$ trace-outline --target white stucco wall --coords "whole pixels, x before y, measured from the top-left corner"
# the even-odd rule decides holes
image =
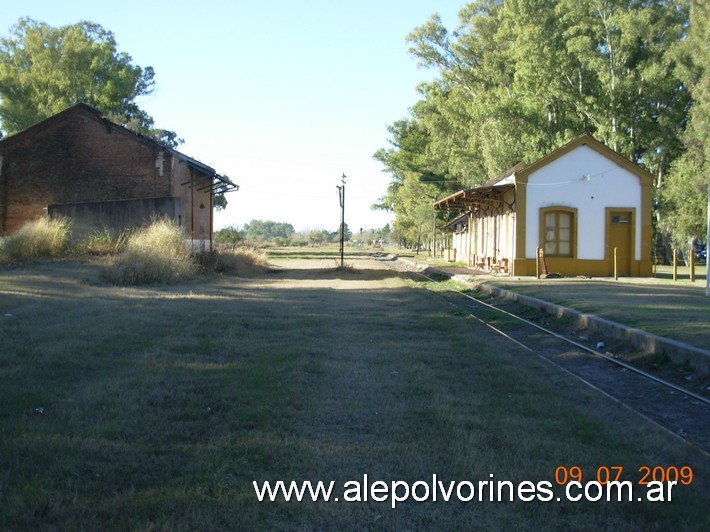
[[[453,235],[452,243],[452,247],[456,250],[456,261],[468,261],[468,233],[465,231],[462,232],[457,226],[457,231]]]
[[[528,176],[526,200],[526,258],[535,258],[539,240],[540,208],[555,206],[564,206],[578,209],[576,232],[578,258],[584,260],[603,260],[605,253],[606,208],[635,209],[635,260],[641,260],[641,224],[639,220],[641,213],[641,183],[638,177],[588,146],[582,145],[558,158]]]

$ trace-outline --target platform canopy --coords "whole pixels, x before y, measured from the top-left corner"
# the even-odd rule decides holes
[[[492,202],[499,202],[503,194],[507,191],[515,188],[514,173],[517,167],[515,167],[505,174],[488,184],[479,187],[461,190],[434,203],[434,208],[438,210],[461,212],[471,210],[489,205]]]

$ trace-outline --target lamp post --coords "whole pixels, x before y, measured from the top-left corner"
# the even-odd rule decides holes
[[[437,229],[436,225],[437,217],[437,209],[433,208],[434,217],[433,220],[433,237],[432,248],[430,252],[431,257],[433,253],[433,258],[436,258],[436,243]],[[430,198],[435,204],[439,200],[438,195],[433,195],[426,194],[426,197]]]
[[[345,182],[346,176],[344,172],[341,178],[342,185],[337,187],[338,191],[341,210],[340,237],[340,243],[341,269],[344,268],[344,238],[345,222],[344,218],[345,200]]]

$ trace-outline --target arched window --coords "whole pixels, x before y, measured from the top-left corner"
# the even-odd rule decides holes
[[[552,207],[550,208],[541,209],[541,244],[547,257],[572,257],[576,256],[575,236],[576,232],[576,209]]]

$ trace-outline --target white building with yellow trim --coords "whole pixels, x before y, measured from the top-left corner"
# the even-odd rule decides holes
[[[567,275],[610,276],[616,271],[621,276],[651,276],[652,174],[585,134],[529,165],[519,164],[487,185],[457,192],[435,203],[435,209],[467,213],[468,220],[466,233],[459,231],[453,243],[459,259],[478,269],[508,273],[517,276],[534,275],[543,264],[547,271]]]

